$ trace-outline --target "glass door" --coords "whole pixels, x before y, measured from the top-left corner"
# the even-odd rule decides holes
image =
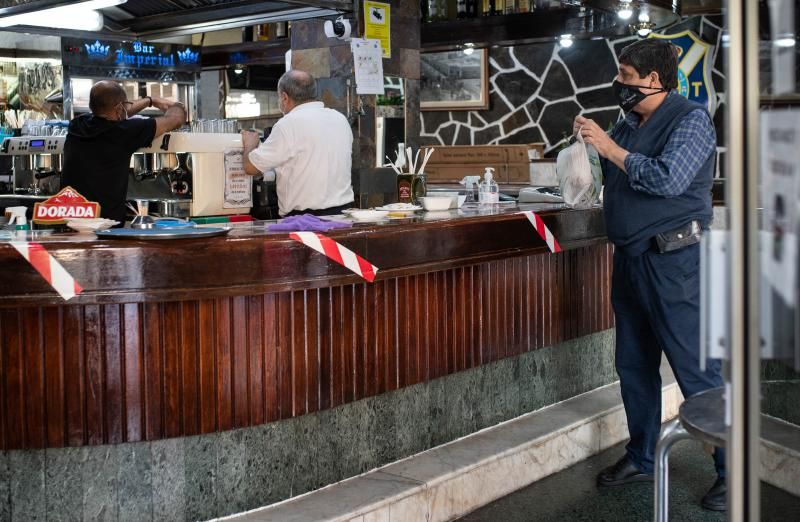
[[[798,242],[800,223],[800,76],[797,37],[800,8],[798,0],[728,0],[726,21],[727,91],[729,109],[727,125],[728,175],[726,193],[730,230],[728,258],[730,299],[728,305],[730,353],[726,368],[726,421],[728,425],[728,520],[760,520],[762,503],[796,500],[800,493],[797,477],[800,434],[800,295],[798,291]]]

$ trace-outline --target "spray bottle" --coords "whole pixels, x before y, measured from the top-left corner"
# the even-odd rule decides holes
[[[484,180],[480,185],[479,190],[479,202],[481,207],[497,207],[499,204],[499,186],[493,179],[494,168],[490,167],[485,167]]]

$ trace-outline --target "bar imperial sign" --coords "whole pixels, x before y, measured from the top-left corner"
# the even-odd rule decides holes
[[[90,66],[100,67],[163,70],[176,71],[197,71],[200,67],[200,49],[194,46],[152,43],[137,41],[130,42],[124,41],[89,40],[69,38],[62,38],[62,62],[68,66]]]

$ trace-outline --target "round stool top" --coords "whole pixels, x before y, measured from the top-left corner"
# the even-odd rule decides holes
[[[724,388],[720,387],[701,392],[686,399],[679,409],[679,416],[681,423],[686,430],[697,439],[715,446],[722,447],[726,445],[727,432],[724,420],[725,414]]]

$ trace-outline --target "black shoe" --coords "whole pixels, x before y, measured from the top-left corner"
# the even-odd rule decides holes
[[[717,511],[726,511],[727,506],[726,503],[727,489],[725,479],[724,477],[718,477],[714,484],[702,499],[701,502],[702,507],[708,510]]]
[[[653,475],[643,472],[625,455],[613,465],[601,471],[597,477],[597,486],[613,486],[641,482],[653,482]]]

